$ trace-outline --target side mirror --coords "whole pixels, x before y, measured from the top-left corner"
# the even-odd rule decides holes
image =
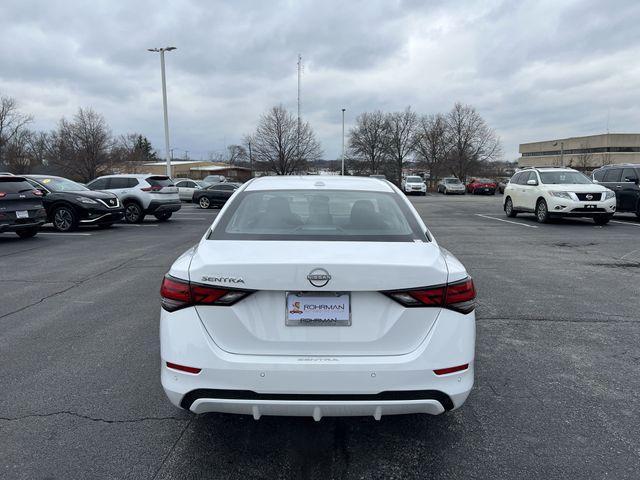
[[[538,182],[536,180],[532,179],[527,181],[527,185],[536,186],[538,185]]]

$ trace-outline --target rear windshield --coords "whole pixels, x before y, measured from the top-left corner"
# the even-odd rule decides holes
[[[169,177],[163,176],[156,176],[152,177],[149,177],[145,180],[153,187],[167,187],[172,186],[174,185],[172,181]]]
[[[30,183],[19,177],[14,178],[4,178],[0,179],[0,192],[7,194],[12,194],[25,192],[33,190],[34,188]]]
[[[559,172],[539,172],[541,182],[545,184],[589,184],[593,183],[590,179],[580,172],[570,171],[561,171]]]
[[[230,205],[208,238],[213,240],[224,239],[249,240],[312,240],[404,242],[428,241],[409,208],[395,193],[363,191],[329,190],[320,192],[305,190],[243,191]]]

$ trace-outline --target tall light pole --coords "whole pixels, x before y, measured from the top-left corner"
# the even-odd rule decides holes
[[[342,108],[342,149],[341,170],[341,175],[344,176],[345,174],[345,137],[345,108]]]
[[[153,52],[160,53],[161,69],[162,89],[163,99],[164,121],[165,143],[165,152],[167,176],[172,177],[169,135],[168,117],[167,98],[166,87],[165,64],[164,55],[165,51],[171,51],[176,49],[176,47],[163,47],[161,48],[151,48],[146,50]]]

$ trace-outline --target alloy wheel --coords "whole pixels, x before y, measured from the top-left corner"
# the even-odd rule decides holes
[[[206,197],[201,197],[199,200],[199,204],[201,208],[206,209],[208,209],[210,206],[210,202],[208,198]]]
[[[73,223],[73,216],[71,212],[66,208],[61,208],[56,211],[54,218],[54,224],[57,229],[61,231],[66,231],[70,229]]]

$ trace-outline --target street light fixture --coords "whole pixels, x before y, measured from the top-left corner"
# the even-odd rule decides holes
[[[171,163],[171,159],[169,137],[168,115],[167,100],[166,85],[165,66],[164,53],[169,51],[176,50],[176,47],[164,47],[160,48],[151,48],[147,49],[149,52],[160,53],[162,86],[163,102],[164,120],[165,142],[165,152],[167,176],[172,177]]]
[[[345,164],[344,166],[345,158],[345,108],[342,108],[342,148],[341,175],[344,176],[345,174]]]

